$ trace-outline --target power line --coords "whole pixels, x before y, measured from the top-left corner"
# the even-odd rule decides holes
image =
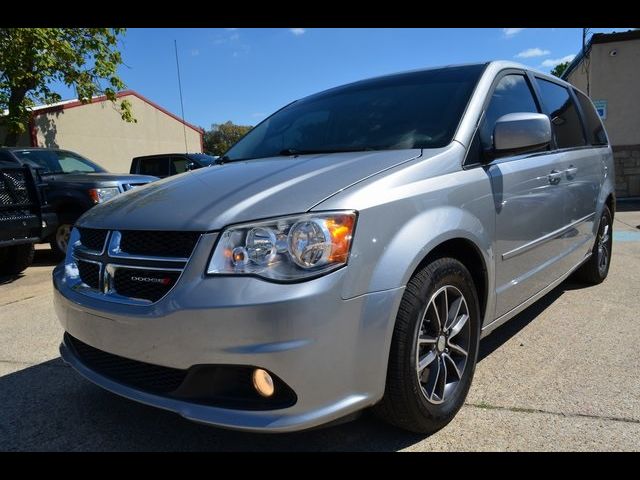
[[[184,140],[185,144],[185,153],[188,153],[186,126],[184,111],[182,90],[181,83],[180,70],[179,66],[177,44],[177,40],[174,39],[174,45],[176,61],[179,90],[181,110],[183,127]]]

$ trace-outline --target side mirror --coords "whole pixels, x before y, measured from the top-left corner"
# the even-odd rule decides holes
[[[551,141],[551,124],[548,116],[543,114],[535,113],[510,113],[499,118],[496,122],[493,134],[493,149],[492,156],[495,157],[528,152],[541,149],[549,145]]]
[[[188,162],[186,166],[186,170],[189,171],[190,171],[196,168],[196,164],[193,162]]]

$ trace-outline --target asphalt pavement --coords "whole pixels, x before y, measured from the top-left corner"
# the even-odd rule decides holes
[[[174,414],[138,404],[105,391],[83,379],[61,361],[57,350],[63,332],[53,312],[50,274],[54,264],[47,249],[38,249],[35,264],[20,276],[0,279],[0,451],[227,451],[231,450],[360,451],[393,451],[496,450],[500,451],[611,450],[640,450],[640,322],[638,318],[640,275],[640,203],[620,203],[614,226],[613,259],[608,279],[601,285],[587,288],[568,281],[483,340],[474,382],[464,407],[448,427],[429,437],[408,433],[386,425],[365,412],[359,419],[342,425],[293,434],[268,435],[234,432],[191,423]]]

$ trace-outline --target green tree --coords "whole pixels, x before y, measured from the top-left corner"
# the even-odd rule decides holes
[[[564,62],[557,65],[552,69],[550,73],[555,76],[560,78],[569,65],[570,62]]]
[[[104,95],[115,104],[117,91],[126,86],[117,74],[117,68],[123,62],[117,47],[119,37],[126,31],[122,28],[0,28],[0,109],[9,111],[2,120],[8,130],[3,143],[8,146],[16,145],[19,135],[27,129],[30,117],[30,108],[38,104],[48,104],[60,101],[60,95],[52,90],[52,82],[60,82],[75,88],[79,100],[86,103],[95,95]],[[123,100],[118,105],[123,121],[135,122],[130,102]]]
[[[253,127],[249,126],[237,125],[228,120],[227,122],[220,124],[213,124],[210,130],[205,131],[204,136],[204,147],[205,151],[213,155],[222,155]]]

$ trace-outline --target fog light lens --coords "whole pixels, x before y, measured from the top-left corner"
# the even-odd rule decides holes
[[[273,395],[274,391],[274,385],[273,380],[269,373],[262,369],[255,369],[252,376],[253,382],[254,387],[259,394],[264,397],[269,397]]]

